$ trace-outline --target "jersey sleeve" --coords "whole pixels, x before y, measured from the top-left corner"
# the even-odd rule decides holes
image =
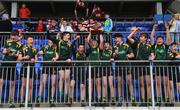
[[[169,47],[170,46],[165,44],[166,53],[167,52],[168,52]]]
[[[116,47],[114,45],[112,48],[112,53],[115,53]]]
[[[155,44],[151,46],[151,53],[155,53]]]
[[[18,52],[22,53],[23,49],[23,44],[22,43],[18,43]]]
[[[45,53],[45,47],[46,46],[42,47],[40,51],[43,51],[41,52]]]
[[[21,51],[22,56],[24,57],[26,54],[26,48],[24,46]]]

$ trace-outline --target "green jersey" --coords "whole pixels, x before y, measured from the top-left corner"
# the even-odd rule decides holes
[[[21,51],[22,47],[23,47],[22,43],[15,41],[15,42],[11,40],[6,40],[5,43],[4,49],[5,47],[9,52],[10,53],[15,53],[15,54]],[[3,61],[16,61],[17,59],[18,58],[10,55],[11,54],[6,54],[4,57]]]
[[[113,47],[113,52],[114,54],[116,50],[118,53],[116,53],[116,55],[115,59],[118,60],[128,60],[127,56],[125,55],[132,53],[133,53],[132,48],[128,45],[130,44],[125,43],[119,44],[118,44],[114,46]]]
[[[83,53],[76,52],[75,59],[75,60],[80,61],[85,61],[86,59],[86,55],[87,54]],[[84,66],[86,64],[82,62],[74,64],[77,66]]]
[[[152,50],[155,56],[155,60],[166,60],[167,59],[167,55],[169,46],[164,44],[160,45],[155,44],[153,47],[153,50]]]
[[[66,60],[71,58],[71,50],[72,46],[71,48],[71,42],[66,42],[62,40],[60,40],[59,43],[59,50],[58,48],[59,58],[61,60]]]
[[[46,61],[51,61],[56,55],[57,48],[55,46],[49,47],[51,46],[45,46],[42,48],[43,54],[44,52],[43,56],[43,60]]]
[[[139,43],[137,44],[136,53],[136,59],[139,60],[148,60],[149,58],[149,56],[151,53],[152,52],[151,45],[146,43],[145,44]]]
[[[169,53],[168,51],[167,58],[169,60],[180,60],[180,58],[176,58],[176,56],[180,55],[180,52],[174,52],[170,51]],[[170,67],[171,66],[175,66],[180,65],[180,62],[175,62],[171,61],[173,62],[169,62]]]
[[[100,60],[100,49],[98,48],[92,48],[90,49],[89,60]],[[92,62],[94,63],[89,63],[94,66],[98,66],[100,64],[96,62]]]
[[[25,61],[29,61],[34,58],[35,60],[35,56],[37,53],[38,52],[36,48],[27,46],[25,46],[22,51],[22,53],[23,57],[29,55],[31,57],[27,60]]]
[[[112,50],[110,49],[105,50],[107,49],[103,50],[101,50],[100,53],[100,59],[103,60],[110,60],[112,56]],[[107,66],[111,66],[111,63],[105,62],[106,63],[101,63],[101,65]]]

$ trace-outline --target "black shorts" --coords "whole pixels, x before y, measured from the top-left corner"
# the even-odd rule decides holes
[[[49,63],[49,64],[44,63],[43,65],[42,74],[54,74],[55,76],[57,69],[57,68],[56,65],[55,67],[53,63]]]
[[[103,65],[100,69],[100,72],[101,76],[113,76],[113,71],[111,66],[103,67]]]
[[[180,68],[175,66],[171,67],[168,68],[169,74],[168,73],[169,77],[169,80],[177,80],[175,81],[180,82],[180,69],[179,71]]]
[[[150,67],[148,66],[143,66],[145,67],[141,66],[133,66],[131,69],[131,71],[135,76],[137,78],[136,76],[141,76],[150,75]]]
[[[4,63],[2,63],[0,69],[0,79],[6,80],[10,80],[13,81],[17,78],[15,78],[16,76],[16,72],[17,72],[16,68],[16,64]]]
[[[59,66],[59,70],[64,70],[69,69],[70,70],[72,65],[70,64],[72,63],[66,63],[62,62],[64,63],[58,63],[57,66]]]
[[[154,71],[155,75],[160,76],[167,76],[167,71],[168,73],[167,69],[167,65],[166,67],[160,66],[155,66],[153,70],[153,73]]]
[[[92,67],[91,70],[91,78],[93,79],[97,78],[101,78],[102,76],[102,74],[100,74],[100,67]],[[88,72],[89,74],[89,71]]]
[[[79,81],[81,81],[79,82],[84,84],[86,77],[87,79],[86,74],[85,67],[81,67],[75,66],[76,67],[72,68],[71,73],[71,77],[70,75],[71,80]]]
[[[115,74],[116,76],[129,75],[131,72],[131,67],[122,67],[116,66],[115,69]]]
[[[31,78],[29,79],[35,78],[36,74],[36,70],[34,66],[30,66],[29,78]],[[27,68],[28,70],[27,66],[23,66],[21,69],[20,74],[21,72],[21,78],[27,78],[27,72],[28,74]]]
[[[115,74],[116,76],[129,75],[131,72],[131,64],[129,63],[117,63],[115,67]]]

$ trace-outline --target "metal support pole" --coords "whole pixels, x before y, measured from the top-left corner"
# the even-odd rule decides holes
[[[27,79],[26,84],[26,91],[25,104],[25,109],[29,108],[28,107],[28,99],[29,85],[29,80],[30,68],[30,64],[28,62],[27,71],[27,77],[26,81]]]
[[[91,67],[90,63],[88,68],[89,72],[89,107],[91,107],[91,96],[92,98],[91,94],[92,96],[91,89],[91,85],[92,87],[91,82]]]
[[[151,88],[152,102],[152,109],[155,110],[155,100],[154,93],[154,89],[153,76],[153,62],[150,62],[150,70],[151,84]]]
[[[16,18],[17,16],[17,11],[18,13],[17,9],[18,11],[18,6],[17,2],[12,2],[11,5],[11,18]]]
[[[162,3],[161,2],[157,2],[156,5],[156,14],[161,15],[163,14],[162,9]],[[163,21],[158,21],[158,24],[163,23]]]

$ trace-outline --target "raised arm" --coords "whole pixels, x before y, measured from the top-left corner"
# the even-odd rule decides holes
[[[135,41],[132,39],[132,38],[135,33],[140,29],[138,28],[137,28],[129,34],[128,39],[132,45]]]
[[[174,18],[173,18],[167,23],[171,26],[174,21]]]
[[[170,35],[169,26],[167,22],[165,22],[166,34],[166,45],[170,45],[171,44],[171,40]]]
[[[58,44],[59,40],[57,39],[55,38],[57,37],[50,36],[50,34],[48,30],[47,32],[47,39],[52,41],[57,44]]]
[[[87,43],[90,44],[91,38],[91,33],[89,33],[87,39]]]
[[[158,25],[156,24],[154,24],[153,27],[152,32],[151,30],[150,41],[151,45],[154,45],[154,38],[156,30]]]
[[[101,33],[100,36],[100,43],[99,47],[102,51],[103,49],[103,37]]]

